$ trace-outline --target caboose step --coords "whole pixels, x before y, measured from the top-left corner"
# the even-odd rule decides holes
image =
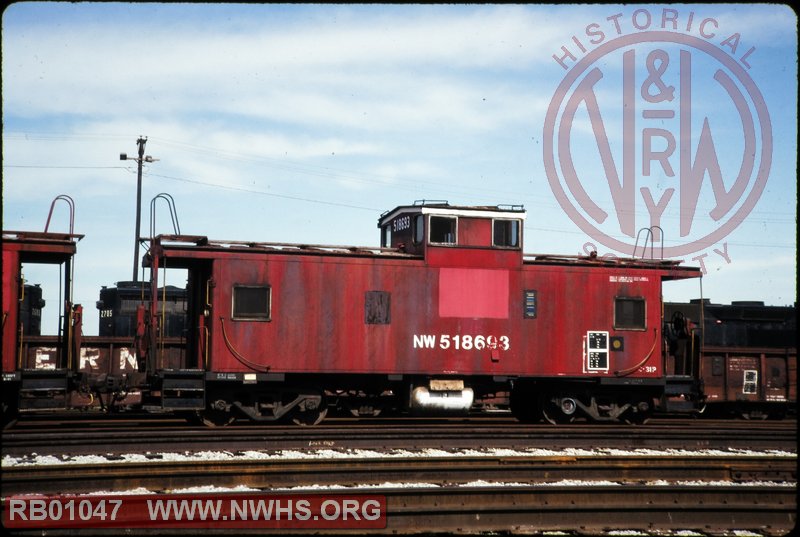
[[[665,395],[695,394],[699,392],[699,389],[697,385],[697,380],[689,376],[679,376],[666,376]]]
[[[692,401],[672,399],[667,399],[663,406],[663,410],[669,413],[691,413],[696,411],[697,407],[696,403]]]
[[[166,410],[200,410],[205,408],[205,388],[204,371],[199,370],[162,371],[162,408]]]
[[[45,410],[61,410],[66,408],[67,378],[67,370],[25,370],[21,372],[21,381],[19,393],[19,411]]]

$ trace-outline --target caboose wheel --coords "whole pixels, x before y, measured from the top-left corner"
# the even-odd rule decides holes
[[[553,425],[571,423],[576,418],[573,416],[566,416],[561,413],[558,409],[554,409],[543,409],[542,414],[546,421]]]
[[[649,420],[651,416],[649,412],[635,412],[637,413],[628,412],[623,416],[623,420],[626,424],[631,425],[641,425],[646,424]]]
[[[650,405],[644,401],[640,401],[639,403],[634,405],[622,415],[622,420],[629,425],[640,425],[644,424],[648,421],[652,414]]]
[[[229,425],[235,420],[235,416],[230,412],[219,410],[207,409],[202,411],[197,411],[197,416],[201,423],[209,427],[221,427]]]
[[[289,414],[289,416],[294,424],[302,426],[312,426],[317,425],[325,419],[328,411],[328,402],[326,397],[320,390],[313,389],[301,389],[295,396],[301,401],[293,407]]]
[[[567,415],[562,412],[561,409],[551,404],[547,404],[542,410],[542,415],[546,421],[553,425],[564,424],[573,422],[575,418],[575,414]]]
[[[542,409],[542,414],[546,421],[554,425],[559,424],[570,423],[574,421],[577,414],[578,404],[575,398],[569,396],[553,398],[543,404]]]

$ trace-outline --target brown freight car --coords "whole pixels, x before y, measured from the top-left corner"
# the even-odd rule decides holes
[[[686,303],[665,303],[665,316],[686,318],[687,329],[692,331],[696,346],[693,358],[696,363],[697,376],[702,390],[703,404],[699,409],[705,414],[716,416],[733,414],[748,418],[782,417],[787,413],[796,412],[797,394],[796,325],[796,306],[770,306],[758,301],[739,301],[728,304],[715,304],[704,298]]]

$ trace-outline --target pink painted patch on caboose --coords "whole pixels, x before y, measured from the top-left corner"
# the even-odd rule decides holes
[[[509,315],[509,274],[507,270],[472,269],[462,268],[441,268],[439,275],[439,317],[476,318],[490,318],[507,319]]]

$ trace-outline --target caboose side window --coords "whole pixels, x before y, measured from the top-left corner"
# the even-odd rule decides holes
[[[387,225],[383,227],[382,240],[382,246],[387,248],[392,246],[392,232],[391,225]]]
[[[429,223],[430,228],[429,237],[430,243],[437,244],[457,244],[457,218],[453,217],[431,216]]]
[[[520,245],[519,228],[520,220],[503,220],[499,219],[493,221],[493,246],[518,248]]]
[[[232,319],[239,320],[267,321],[271,320],[271,286],[238,285],[234,285],[233,290]]]
[[[614,328],[621,330],[646,330],[646,316],[645,299],[641,297],[616,297],[614,311]]]
[[[425,218],[423,214],[420,214],[415,217],[414,221],[413,238],[413,243],[417,245],[421,244],[424,239],[424,222]]]

